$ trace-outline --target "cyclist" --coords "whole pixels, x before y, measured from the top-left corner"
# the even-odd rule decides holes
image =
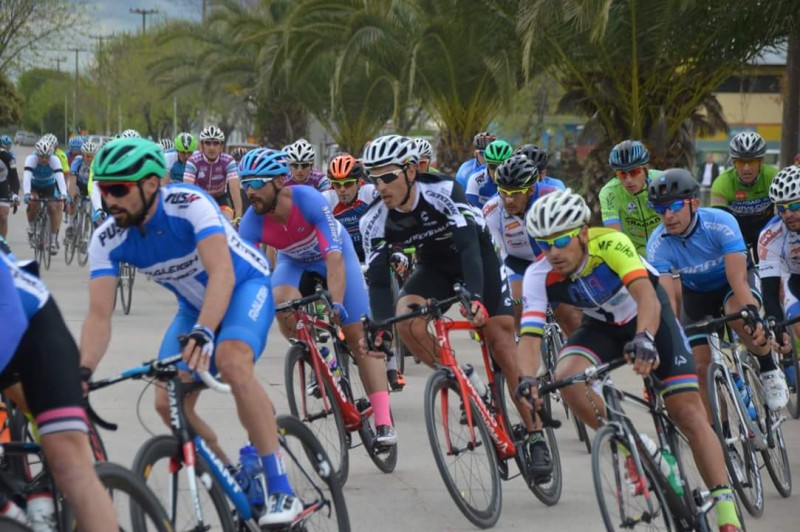
[[[81,154],[81,149],[85,141],[84,137],[76,135],[69,139],[68,145],[67,160],[71,168],[73,162],[75,158]]]
[[[538,180],[544,184],[562,190],[566,188],[562,180],[547,175],[547,171],[548,155],[546,151],[533,144],[525,144],[516,149],[515,154],[520,154],[524,155],[536,165],[539,175]]]
[[[778,213],[763,229],[758,242],[759,270],[763,295],[765,314],[780,322],[784,320],[784,310],[787,318],[794,318],[800,311],[800,244],[800,166],[788,166],[780,171],[773,180],[769,190],[770,198],[775,205]],[[776,332],[778,347],[783,355],[790,355],[792,344],[789,335],[780,331]],[[786,373],[789,387],[793,388],[797,387],[797,377],[792,370]],[[791,327],[796,338],[800,337],[800,324],[796,324]]]
[[[609,156],[609,164],[616,174],[600,191],[599,196],[602,218],[604,226],[623,232],[631,239],[640,255],[645,256],[648,238],[662,221],[656,212],[648,205],[647,194],[647,184],[660,172],[648,169],[649,152],[642,142],[635,140],[625,140],[613,147]]]
[[[165,153],[169,175],[169,181],[172,183],[178,183],[183,182],[186,164],[191,155],[197,150],[197,141],[189,132],[182,132],[177,135],[174,140],[174,151],[169,153]]]
[[[474,157],[464,162],[459,168],[456,174],[456,181],[466,190],[469,178],[473,173],[484,169],[486,164],[484,156],[485,149],[492,141],[497,140],[495,136],[488,132],[480,132],[474,136],[473,141],[474,153]]]
[[[119,266],[121,262],[131,263],[153,280],[174,292],[178,299],[178,311],[162,342],[159,359],[182,352],[189,371],[211,370],[220,374],[231,387],[240,419],[259,452],[268,480],[268,500],[266,512],[259,519],[260,526],[291,522],[302,510],[302,502],[294,496],[281,462],[274,410],[266,391],[255,377],[253,366],[263,351],[274,312],[268,264],[263,256],[240,238],[233,227],[225,221],[217,205],[211,197],[191,186],[176,184],[160,187],[160,181],[167,169],[161,146],[145,139],[121,139],[103,146],[94,163],[95,178],[111,215],[94,233],[89,251],[91,271],[89,312],[83,326],[81,341],[81,362],[84,379],[88,379],[108,348]],[[215,432],[194,412],[198,394],[186,398],[187,419],[216,451],[220,450]],[[160,388],[156,392],[156,408],[165,422],[169,425],[169,409],[166,392]],[[229,461],[222,452],[222,460],[229,465]]]
[[[462,188],[447,176],[417,172],[417,151],[411,139],[396,134],[376,138],[366,151],[363,161],[382,199],[372,204],[360,223],[366,258],[370,305],[375,319],[382,321],[394,315],[390,284],[390,256],[394,246],[416,248],[417,265],[403,286],[402,294],[396,305],[397,314],[407,313],[411,304],[424,305],[429,298],[445,299],[451,296],[454,283],[461,280],[474,298],[471,308],[473,314],[472,325],[482,331],[493,357],[507,378],[509,389],[513,392],[520,376],[515,353],[514,325],[507,284],[501,278],[499,261],[481,215],[468,204]],[[435,361],[436,343],[428,333],[426,319],[419,318],[398,323],[397,330],[404,344],[419,360],[432,367]],[[539,437],[530,439],[534,478],[539,482],[545,482],[551,477],[553,465],[544,440]],[[530,411],[518,404],[522,418],[529,432],[533,432],[534,427]]]
[[[221,129],[212,125],[202,130],[199,136],[201,150],[190,156],[186,163],[183,179],[184,183],[196,185],[211,195],[219,205],[225,217],[236,225],[242,216],[242,203],[237,165],[232,156],[223,152],[223,144],[226,136]],[[231,210],[231,201],[234,206]]]
[[[431,144],[428,140],[421,138],[413,138],[414,142],[417,148],[419,157],[418,166],[420,172],[434,172],[435,170],[432,166],[433,152],[433,148]]]
[[[711,186],[711,207],[726,207],[736,218],[749,251],[755,252],[760,232],[764,226],[773,216],[773,205],[769,197],[769,187],[778,170],[775,166],[763,164],[763,159],[767,149],[766,143],[758,133],[747,131],[735,135],[729,145],[729,152],[734,166],[720,174]],[[757,257],[752,257],[757,261]]]
[[[482,208],[488,200],[497,194],[497,187],[494,181],[497,167],[506,160],[513,155],[513,150],[510,144],[503,140],[495,140],[488,145],[485,150],[484,156],[486,163],[485,169],[478,170],[469,176],[466,189],[466,197],[468,202],[472,205],[478,208]]]
[[[229,153],[234,159],[237,163],[239,162],[244,155],[245,154],[249,151],[247,147],[239,147],[233,148]]]
[[[176,152],[173,140],[168,138],[159,138],[158,143],[162,148],[165,155]]]
[[[10,153],[15,160],[15,155],[11,149],[13,146],[13,140],[7,135],[2,135],[0,138],[0,151],[6,151]]]
[[[284,153],[264,148],[249,151],[242,159],[239,166],[247,196],[251,204],[240,225],[240,235],[248,242],[265,244],[277,250],[277,260],[273,276],[274,296],[277,304],[301,297],[299,286],[304,272],[315,273],[326,279],[333,303],[334,319],[340,321],[348,344],[354,354],[360,354],[359,341],[364,337],[360,317],[369,313],[365,284],[353,243],[342,224],[335,219],[327,202],[320,192],[305,186],[287,187],[285,179],[289,172]],[[358,369],[375,413],[377,442],[385,447],[395,445],[397,437],[391,418],[385,367],[381,356],[377,358],[358,356]],[[294,336],[294,318],[287,312],[278,321],[282,333],[287,339]]]
[[[61,163],[65,183],[69,183],[70,164],[67,155],[63,150],[59,148],[57,136],[51,133],[47,133],[40,138],[44,139],[52,145],[54,153]]]
[[[64,174],[61,161],[54,154],[54,148],[49,139],[42,138],[35,144],[33,153],[26,158],[22,186],[25,204],[28,205],[26,212],[28,223],[28,240],[32,241],[34,233],[34,223],[41,206],[39,202],[30,203],[31,198],[61,198],[69,200],[64,179]],[[55,255],[58,249],[58,232],[61,224],[62,208],[61,202],[48,202],[47,207],[50,223],[50,254]]]
[[[5,238],[8,232],[8,218],[11,206],[16,206],[19,202],[19,179],[16,167],[16,161],[10,150],[11,144],[9,137],[5,136],[0,137],[0,237]]]
[[[68,215],[65,221],[65,239],[71,239],[73,235],[76,209],[78,204],[81,199],[89,197],[88,184],[93,160],[98,147],[94,142],[88,141],[80,147],[81,155],[73,160],[71,168],[71,180],[69,188],[70,196],[77,200],[68,206]]]
[[[756,328],[746,327],[742,320],[732,322],[731,326],[750,352],[757,356],[768,406],[776,411],[788,403],[788,392],[783,373],[778,369],[765,336],[766,328],[758,315],[761,295],[754,289],[755,275],[748,272],[746,255],[747,249],[735,218],[730,214],[719,209],[699,208],[699,184],[688,171],[681,169],[669,169],[651,182],[648,188],[648,198],[663,221],[650,238],[647,249],[647,260],[659,271],[661,283],[670,298],[673,310],[677,307],[674,296],[681,291],[683,303],[682,315],[684,324],[689,325],[707,317],[720,315],[720,308],[727,314],[746,308],[755,315]],[[689,337],[692,354],[699,375],[706,375],[711,358],[707,335],[700,334]],[[709,410],[705,379],[700,379],[700,387],[707,411]],[[680,273],[680,281],[673,280],[672,271]]]
[[[289,186],[300,185],[308,185],[322,192],[330,189],[330,183],[325,174],[313,168],[316,152],[313,146],[305,139],[301,138],[283,149],[290,168],[290,173],[285,179],[285,185]]]
[[[373,184],[364,184],[365,173],[362,164],[350,154],[343,154],[335,157],[328,166],[328,178],[333,189],[322,193],[328,201],[334,217],[343,225],[352,239],[359,262],[364,264],[364,252],[359,229],[359,221],[369,206],[377,197],[377,193]]]
[[[109,531],[117,529],[115,512],[108,494],[94,472],[88,438],[88,421],[83,405],[78,368],[78,349],[56,304],[41,280],[21,269],[4,251],[0,251],[0,321],[3,325],[3,340],[0,344],[0,390],[20,382],[24,388],[26,403],[37,423],[41,444],[54,479],[74,510],[82,530]]]
[[[527,229],[543,250],[543,255],[526,271],[523,290],[525,302],[519,352],[526,355],[520,362],[526,375],[536,375],[546,307],[551,302],[566,302],[584,309],[584,319],[579,328],[570,335],[559,355],[556,380],[587,370],[589,366],[612,360],[631,350],[634,371],[644,377],[652,371],[664,384],[661,394],[670,416],[688,440],[705,482],[715,500],[719,531],[726,532],[738,530],[740,526],[719,442],[703,413],[694,364],[664,289],[659,285],[657,273],[641,260],[629,238],[621,232],[606,228],[588,227],[590,212],[583,198],[567,189],[548,194],[533,205],[526,218]],[[596,430],[601,426],[595,412],[596,406],[603,409],[601,398],[589,399],[588,394],[594,394],[581,383],[562,389],[562,396],[578,418]],[[535,379],[527,378],[518,387],[517,396],[528,397],[537,396]],[[642,481],[634,476],[636,469],[629,466],[628,481],[634,485]],[[634,465],[629,455],[628,464]]]

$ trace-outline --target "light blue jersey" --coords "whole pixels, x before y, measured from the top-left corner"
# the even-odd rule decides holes
[[[485,169],[485,164],[480,164],[477,159],[478,158],[473,157],[462,164],[459,168],[456,174],[456,180],[466,191],[469,177],[474,172]]]
[[[709,208],[699,208],[687,236],[671,235],[667,232],[663,223],[656,228],[647,243],[647,259],[662,275],[675,271],[680,274],[682,284],[695,292],[712,292],[725,286],[728,282],[725,271],[725,255],[732,253],[746,253],[746,246],[737,221],[732,215],[719,209]]]

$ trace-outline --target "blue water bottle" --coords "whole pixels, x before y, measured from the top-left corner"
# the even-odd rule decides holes
[[[241,467],[236,473],[235,477],[251,504],[256,507],[262,507],[265,503],[265,499],[263,481],[263,469],[260,457],[255,447],[251,445],[246,445],[240,449],[240,459]]]
[[[755,420],[757,417],[757,413],[755,408],[752,402],[749,388],[738,374],[734,373],[733,378],[744,404],[751,419]]]

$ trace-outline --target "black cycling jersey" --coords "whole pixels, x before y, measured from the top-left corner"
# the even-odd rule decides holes
[[[0,196],[0,201],[9,198],[11,194],[18,194],[20,186],[18,174],[13,156],[10,152],[4,150],[0,150],[0,186],[2,186],[3,192]]]
[[[418,263],[434,268],[448,274],[457,274],[463,281],[468,291],[479,297],[484,295],[484,271],[481,256],[482,243],[491,246],[491,238],[485,227],[481,213],[477,212],[467,203],[464,189],[449,177],[440,174],[418,173],[416,179],[414,208],[409,212],[401,212],[395,209],[389,210],[379,198],[375,200],[361,219],[359,227],[362,235],[367,267],[367,280],[372,311],[375,319],[382,320],[394,315],[390,285],[389,258],[393,249],[397,246],[404,248],[414,246]]]

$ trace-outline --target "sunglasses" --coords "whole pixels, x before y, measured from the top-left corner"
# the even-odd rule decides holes
[[[616,176],[619,178],[623,178],[626,176],[635,176],[639,175],[644,171],[644,167],[638,167],[627,171],[625,170],[616,170]]]
[[[648,202],[648,206],[652,208],[657,214],[662,215],[666,214],[668,210],[673,213],[679,212],[689,200],[684,199],[680,199],[667,203],[656,203]]]
[[[358,181],[354,179],[352,180],[348,180],[332,181],[331,184],[333,188],[339,189],[344,188],[348,188],[350,187]]]
[[[518,195],[526,194],[530,192],[532,187],[528,187],[519,189],[507,189],[498,187],[498,194],[503,197],[510,197]]]
[[[102,183],[98,182],[97,184],[102,195],[115,197],[116,198],[122,198],[129,194],[131,189],[136,186],[137,182]]]
[[[400,174],[405,172],[405,167],[381,174],[370,174],[370,178],[372,179],[374,183],[377,183],[379,180],[385,184],[390,184],[398,178]]]
[[[251,189],[258,190],[264,187],[266,184],[275,178],[254,178],[244,181],[240,183],[241,187],[245,190]]]
[[[535,241],[542,250],[543,251],[548,251],[553,247],[560,249],[565,248],[572,240],[576,236],[581,232],[582,228],[578,228],[568,233],[555,238],[545,239],[535,239]]]
[[[734,159],[733,163],[736,168],[742,168],[746,166],[750,166],[753,167],[758,165],[762,162],[760,158],[752,158],[750,159]]]
[[[293,163],[295,162],[291,163],[290,164],[291,167],[296,169],[300,168],[305,169],[309,168],[313,165],[310,163]]]
[[[795,212],[800,211],[800,201],[795,201],[795,202],[776,204],[777,211],[780,213],[785,213],[786,211]]]
[[[222,142],[218,140],[206,140],[202,142],[205,145],[217,146],[221,146],[222,144]]]

